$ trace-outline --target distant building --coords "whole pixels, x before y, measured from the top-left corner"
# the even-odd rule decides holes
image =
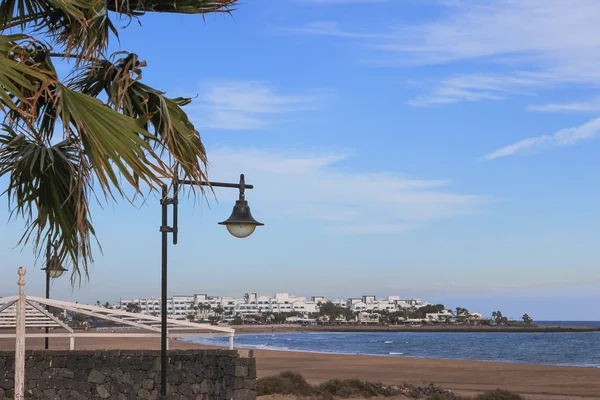
[[[325,296],[311,296],[309,300],[302,296],[294,296],[287,293],[277,293],[273,296],[258,295],[257,293],[246,293],[242,298],[213,296],[203,293],[190,295],[176,295],[168,299],[167,310],[169,317],[179,319],[184,319],[191,315],[197,318],[205,318],[217,315],[230,318],[237,316],[243,317],[268,313],[298,313],[298,320],[311,321],[319,311],[320,304],[330,302],[337,306],[347,308],[362,315],[369,313],[370,317],[363,316],[364,323],[369,318],[369,323],[379,319],[378,314],[385,312],[391,313],[404,310],[413,310],[432,304],[417,298],[402,300],[400,296],[389,296],[379,299],[374,295],[366,295],[345,299],[328,300]],[[130,303],[137,304],[143,314],[160,315],[161,309],[161,298],[147,298],[143,299],[121,299],[117,307],[125,311]],[[426,314],[426,320],[443,322],[454,317],[450,311],[446,310],[439,313]],[[481,313],[469,313],[469,319],[481,319]]]

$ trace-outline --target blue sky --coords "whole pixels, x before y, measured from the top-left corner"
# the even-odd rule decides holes
[[[179,245],[170,248],[170,292],[239,295],[249,291],[268,294],[274,292],[341,297],[369,294],[417,297],[489,313],[496,308],[515,318],[526,312],[538,319],[600,319],[595,290],[600,283],[600,220],[599,203],[600,62],[599,1],[585,0],[560,1],[346,0],[247,0],[230,16],[186,16],[150,14],[122,29],[120,43],[113,41],[112,50],[132,50],[148,63],[142,80],[175,96],[186,95],[196,97],[187,109],[208,148],[211,180],[235,182],[242,171],[256,188],[247,194],[254,216],[267,225],[246,240],[235,239],[215,223],[228,217],[237,193],[221,188],[208,203],[182,199]],[[160,209],[155,195],[144,204],[94,207],[94,218],[104,253],[97,252],[90,281],[72,290],[66,278],[53,284],[56,297],[86,301],[112,301],[131,296],[158,296],[160,288]],[[42,294],[43,276],[29,249],[15,249],[23,224],[17,219],[0,232],[1,253],[0,296],[16,291],[16,265],[28,266],[29,291]],[[1,208],[0,220],[8,220],[6,207]]]

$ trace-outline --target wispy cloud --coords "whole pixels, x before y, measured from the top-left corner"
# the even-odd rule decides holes
[[[313,35],[328,36],[359,39],[378,39],[391,38],[392,36],[388,34],[383,34],[370,32],[350,31],[345,30],[340,27],[337,21],[326,20],[328,21],[316,21],[297,27],[292,27],[280,28],[280,30],[290,33],[307,34]]]
[[[600,62],[600,27],[597,23],[600,13],[597,0],[566,0],[558,2],[550,2],[543,0],[518,1],[514,0],[500,0],[493,2],[467,1],[452,3],[447,16],[439,21],[399,30],[395,39],[385,41],[375,47],[407,64],[433,64],[454,63],[457,69],[464,65],[471,69],[466,62],[476,62],[480,69],[491,68],[505,72],[494,74],[464,74],[459,79],[464,83],[475,83],[472,87],[459,86],[463,91],[449,98],[452,102],[502,98],[521,91],[555,87],[559,85],[590,84],[600,84],[600,72],[594,66]],[[443,78],[434,90],[433,94],[424,96],[415,104],[422,105],[429,99],[433,103],[438,103],[437,92],[457,88],[455,78]]]
[[[444,79],[436,83],[436,87],[428,94],[419,96],[409,101],[409,104],[416,107],[463,102],[469,102],[483,100],[500,100],[504,99],[511,94],[520,93],[526,93],[531,90],[541,87],[546,84],[546,77],[537,74],[525,73],[520,73],[513,76],[499,75],[459,75]]]
[[[351,4],[365,4],[380,3],[384,3],[392,0],[295,0],[296,3],[312,4],[325,5],[330,5]]]
[[[243,130],[263,129],[277,121],[279,117],[312,110],[322,106],[327,92],[323,90],[312,90],[301,93],[283,93],[268,83],[261,81],[222,81],[204,85],[199,101],[190,108],[197,112],[192,114],[198,126],[218,129]]]
[[[460,193],[452,189],[451,182],[444,180],[427,180],[411,178],[384,172],[374,173],[350,172],[342,165],[351,158],[347,153],[290,153],[249,148],[210,148],[211,176],[218,180],[223,176],[233,176],[242,169],[250,180],[261,190],[252,193],[253,203],[257,205],[257,212],[265,218],[280,219],[318,220],[324,231],[337,234],[341,233],[350,234],[395,233],[418,228],[434,221],[481,212],[486,199],[480,196]]]
[[[595,98],[587,101],[581,102],[577,102],[557,104],[531,105],[526,108],[530,111],[543,112],[556,112],[560,113],[569,112],[600,112],[600,96]]]
[[[519,93],[537,91],[562,85],[600,85],[600,23],[600,8],[597,0],[568,0],[558,1],[536,0],[502,0],[492,1],[466,0],[459,1],[439,0],[440,10],[435,19],[412,25],[390,26],[386,29],[379,26],[366,30],[358,30],[355,23],[352,29],[341,29],[339,25],[331,22],[318,29],[309,26],[296,32],[343,37],[359,41],[365,48],[365,57],[373,65],[401,67],[427,65],[452,64],[453,75],[438,77],[423,83],[425,92],[410,102],[415,106],[466,101],[499,100]],[[472,73],[474,65],[478,71],[497,71],[493,73]]]
[[[600,118],[596,118],[580,126],[560,130],[553,134],[525,139],[497,150],[484,156],[483,159],[488,161],[498,158],[533,151],[531,150],[575,145],[583,141],[595,138],[600,135]]]
[[[416,107],[420,107],[438,104],[447,104],[462,101],[476,101],[484,99],[497,100],[503,99],[503,97],[492,92],[488,91],[481,91],[465,89],[448,85],[436,89],[434,93],[424,96],[420,96],[409,101],[409,105]]]

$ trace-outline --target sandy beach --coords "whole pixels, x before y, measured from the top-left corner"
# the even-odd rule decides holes
[[[600,368],[565,367],[502,363],[392,357],[345,355],[260,350],[253,353],[257,360],[259,377],[273,375],[283,371],[289,370],[301,373],[312,383],[318,383],[333,378],[354,378],[391,384],[405,382],[419,385],[433,383],[461,394],[470,394],[490,389],[501,388],[521,393],[531,400],[586,399],[600,399]],[[159,349],[159,340],[152,338],[81,338],[76,341],[76,349]],[[171,349],[184,349],[205,348],[207,347],[174,339],[171,343]],[[68,343],[66,339],[51,339],[51,349],[68,349]],[[43,339],[30,339],[27,343],[27,349],[43,349]],[[14,350],[14,342],[7,340],[0,340],[0,350]]]

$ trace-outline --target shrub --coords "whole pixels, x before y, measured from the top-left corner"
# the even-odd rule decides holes
[[[426,398],[426,400],[473,400],[473,398],[469,397],[464,397],[460,396],[458,397],[451,394],[446,394],[436,393]]]
[[[482,394],[476,396],[473,400],[525,400],[523,397],[515,393],[504,390],[497,389],[497,390],[485,392]]]
[[[434,394],[427,397],[426,400],[453,400],[453,398],[448,395],[444,394]]]
[[[370,385],[365,382],[354,379],[346,380],[332,379],[320,385],[318,388],[321,393],[343,398],[360,397],[374,397],[379,395]]]
[[[262,378],[257,381],[257,396],[277,394],[291,394],[303,396],[311,396],[314,392],[314,388],[306,381],[302,375],[288,371],[280,373],[278,376],[273,376]]]

